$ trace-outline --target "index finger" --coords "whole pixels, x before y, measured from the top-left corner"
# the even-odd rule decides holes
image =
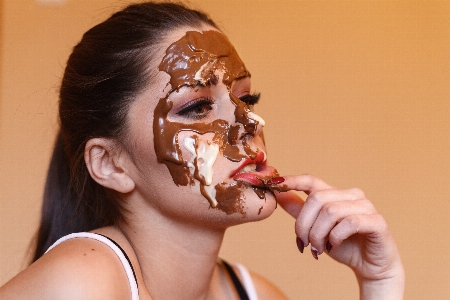
[[[309,174],[304,174],[302,175],[283,176],[284,180],[282,184],[286,189],[299,191],[303,191],[308,195],[313,192],[319,190],[331,189],[333,187],[324,182],[324,181]]]
[[[293,191],[289,191],[285,192],[275,192],[276,199],[278,204],[287,212],[292,216],[295,218],[297,218],[302,208],[305,201],[298,195]]]

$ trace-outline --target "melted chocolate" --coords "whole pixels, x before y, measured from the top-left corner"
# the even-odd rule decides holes
[[[254,186],[252,187],[254,191],[258,196],[261,199],[266,199],[265,192],[266,190],[262,188]]]
[[[262,205],[259,209],[258,214],[259,216],[263,208],[263,206]]]
[[[200,85],[216,84],[218,80],[216,71],[221,71],[223,75],[222,81],[230,91],[232,82],[240,78],[251,76],[234,48],[225,36],[219,32],[211,30],[203,32],[189,31],[179,40],[169,46],[159,66],[159,70],[169,74],[171,89],[165,98],[161,98],[154,111],[153,129],[154,133],[154,146],[158,161],[166,165],[175,183],[184,186],[194,184],[194,178],[200,182],[200,190],[203,196],[208,199],[212,207],[216,207],[227,213],[239,212],[245,215],[243,208],[243,183],[239,182],[234,185],[219,184],[215,186],[217,205],[205,190],[205,179],[198,174],[197,165],[193,176],[191,173],[186,161],[184,161],[178,140],[178,134],[182,131],[193,131],[201,135],[207,133],[214,133],[213,142],[218,144],[220,153],[230,161],[237,162],[248,156],[252,158],[256,157],[256,152],[252,150],[246,141],[246,134],[256,135],[258,121],[248,117],[249,110],[246,104],[230,92],[230,100],[235,106],[234,114],[237,123],[243,124],[244,132],[240,137],[240,125],[230,125],[227,121],[218,119],[210,123],[199,123],[187,124],[168,121],[167,116],[173,105],[168,99],[171,93],[178,90],[184,86],[194,88]],[[241,141],[246,155],[240,153],[237,144]],[[260,192],[255,191],[260,198]]]
[[[230,97],[236,106],[235,112],[234,113],[236,120],[236,122],[238,122],[244,125],[245,132],[251,134],[255,134],[256,132],[257,127],[258,123],[257,121],[248,117],[248,113],[250,112],[246,104],[242,105],[244,103],[238,98],[230,93]]]
[[[216,133],[215,139],[218,143],[220,148],[227,147],[226,139],[229,126],[227,121],[221,120],[216,120],[211,123],[200,123],[188,124],[168,121],[167,116],[173,104],[166,98],[161,98],[155,109],[153,122],[154,140],[154,146],[158,161],[166,164],[171,174],[174,181],[177,185],[186,185],[191,182],[186,178],[189,178],[190,174],[182,155],[178,140],[178,133],[184,130],[188,130],[196,132],[200,134],[211,133]]]
[[[286,192],[290,190],[292,190],[286,186],[288,185],[267,185],[266,187],[272,191],[272,192],[276,191],[281,192]]]
[[[242,191],[244,183],[237,181],[233,185],[223,184],[219,184],[215,186],[216,192],[216,197],[218,204],[217,208],[223,211],[227,214],[231,214],[237,212],[241,213],[244,217],[246,216],[245,207],[244,202],[245,204],[245,197]]]
[[[164,57],[159,66],[159,70],[166,72],[171,76],[170,81],[172,91],[177,90],[183,86],[190,86],[194,87],[200,83],[204,85],[213,83],[217,80],[215,71],[219,70],[225,72],[222,81],[229,88],[232,82],[239,78],[250,76],[250,74],[234,48],[227,38],[218,31],[211,30],[206,32],[191,31],[187,32],[186,35],[176,42],[169,46]]]

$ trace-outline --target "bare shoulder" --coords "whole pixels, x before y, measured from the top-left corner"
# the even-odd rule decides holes
[[[130,299],[130,289],[126,275],[121,262],[110,248],[102,243],[95,240],[84,238],[77,238],[61,243],[0,288],[0,299],[69,299]]]
[[[287,300],[288,298],[280,289],[267,279],[264,277],[260,275],[253,272],[250,272],[251,277],[258,295],[259,300],[279,300],[277,299],[283,300]]]

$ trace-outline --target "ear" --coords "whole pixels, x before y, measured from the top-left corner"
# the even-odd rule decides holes
[[[84,157],[86,165],[91,177],[98,183],[103,186],[121,193],[129,193],[136,187],[134,182],[127,172],[126,163],[127,158],[120,145],[115,141],[105,138],[93,138],[86,143]]]

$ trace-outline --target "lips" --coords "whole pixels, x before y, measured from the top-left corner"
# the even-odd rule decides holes
[[[259,151],[257,155],[254,159],[248,158],[234,171],[230,174],[230,178],[248,183],[248,184],[259,187],[264,187],[269,180],[275,177],[280,176],[275,168],[266,165],[266,156],[263,151]]]

